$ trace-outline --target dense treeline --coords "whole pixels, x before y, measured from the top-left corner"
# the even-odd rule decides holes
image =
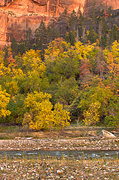
[[[109,9],[106,11],[97,11],[94,7],[91,15],[87,17],[81,14],[80,11],[77,15],[74,10],[70,16],[65,9],[65,11],[56,24],[46,28],[44,23],[42,22],[33,35],[31,29],[27,32],[27,38],[17,43],[14,37],[11,46],[5,46],[3,50],[0,53],[0,123],[19,124],[32,129],[42,129],[63,128],[69,125],[70,120],[84,123],[86,125],[92,125],[103,124],[118,127],[119,125],[119,42],[119,29],[118,24],[115,24],[115,19],[118,15],[118,11],[116,12]]]
[[[113,42],[112,46],[102,49],[97,43],[89,44],[84,44],[80,41],[74,44],[73,46],[62,38],[58,38],[51,42],[50,42],[44,53],[44,60],[41,59],[41,54],[39,50],[36,51],[32,49],[27,51],[23,55],[19,54],[14,57],[11,48],[9,47],[0,52],[0,122],[5,123],[20,124],[35,129],[42,129],[63,128],[69,124],[70,119],[73,120],[82,121],[87,125],[95,125],[101,123],[117,127],[119,126],[119,44],[117,41]]]

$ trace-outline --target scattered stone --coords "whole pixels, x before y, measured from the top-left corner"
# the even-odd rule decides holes
[[[70,177],[68,178],[72,180],[74,179],[74,176],[72,176]]]
[[[107,138],[116,138],[116,136],[108,131],[104,130],[102,130],[103,136]]]
[[[57,174],[60,175],[64,172],[61,170],[57,170]]]
[[[1,167],[1,171],[3,171],[3,167]]]
[[[15,150],[27,151],[32,150],[119,150],[119,146],[118,144],[119,140],[117,135],[117,137],[112,134],[111,137],[108,134],[108,138],[103,137],[101,139],[90,137],[82,139],[80,138],[62,139],[41,139],[32,139],[32,137],[30,137],[22,139],[21,137],[17,137],[13,140],[0,140],[0,151]],[[105,132],[105,130],[102,131]],[[112,137],[114,138],[111,138]]]
[[[32,137],[27,137],[26,140],[30,140],[34,138]]]

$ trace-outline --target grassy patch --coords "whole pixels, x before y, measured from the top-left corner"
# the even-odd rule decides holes
[[[16,137],[27,137],[31,136],[36,139],[41,138],[49,138],[49,137],[53,139],[64,138],[76,138],[80,137],[83,138],[88,138],[93,136],[97,136],[97,137],[102,135],[102,129],[109,130],[107,131],[113,132],[113,128],[99,127],[95,127],[77,126],[70,126],[65,129],[62,131],[51,131],[53,132],[45,131],[38,131],[26,130],[20,126],[4,126],[0,125],[0,139],[14,139]],[[119,136],[118,130],[116,133],[117,136]]]

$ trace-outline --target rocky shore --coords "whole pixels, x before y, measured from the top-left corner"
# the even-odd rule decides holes
[[[42,139],[23,138],[16,138],[13,140],[0,140],[0,151],[5,151],[18,150],[22,151],[37,150],[119,150],[119,140],[117,139],[113,139],[97,138],[93,137],[87,138],[79,137],[81,138],[57,139],[46,139],[48,138]]]
[[[85,160],[65,159],[66,158],[60,159],[54,158],[52,159],[42,159],[44,160],[38,159],[33,159],[27,160],[23,159],[1,160],[0,158],[0,180],[51,180],[99,180],[115,180],[119,179],[119,160],[117,159],[110,159],[112,160],[105,159]]]
[[[5,158],[0,158],[0,180],[21,180],[25,179],[46,180],[50,179],[55,180],[61,179],[62,180],[85,180],[108,179],[106,180],[115,179],[113,180],[119,179],[119,160],[117,155],[115,158],[107,158],[82,159],[78,159],[67,157],[60,158],[53,156],[48,156],[43,158],[40,156],[29,159],[24,156],[21,158],[17,157],[13,159],[9,159],[6,155]],[[10,130],[6,130],[2,128],[0,136],[4,140],[0,140],[0,151],[22,151],[43,150],[47,150],[51,151],[55,150],[62,151],[67,150],[65,151],[74,150],[89,150],[96,151],[105,150],[110,151],[112,150],[119,151],[119,131],[114,132],[112,129],[105,129],[109,131],[109,132],[114,133],[115,137],[111,138],[104,137],[102,132],[102,128],[69,128],[62,132],[41,132],[43,131],[37,132],[27,132],[16,131],[10,132]]]

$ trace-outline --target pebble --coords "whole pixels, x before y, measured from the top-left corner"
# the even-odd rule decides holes
[[[62,170],[57,170],[57,174],[61,175],[63,172]]]

